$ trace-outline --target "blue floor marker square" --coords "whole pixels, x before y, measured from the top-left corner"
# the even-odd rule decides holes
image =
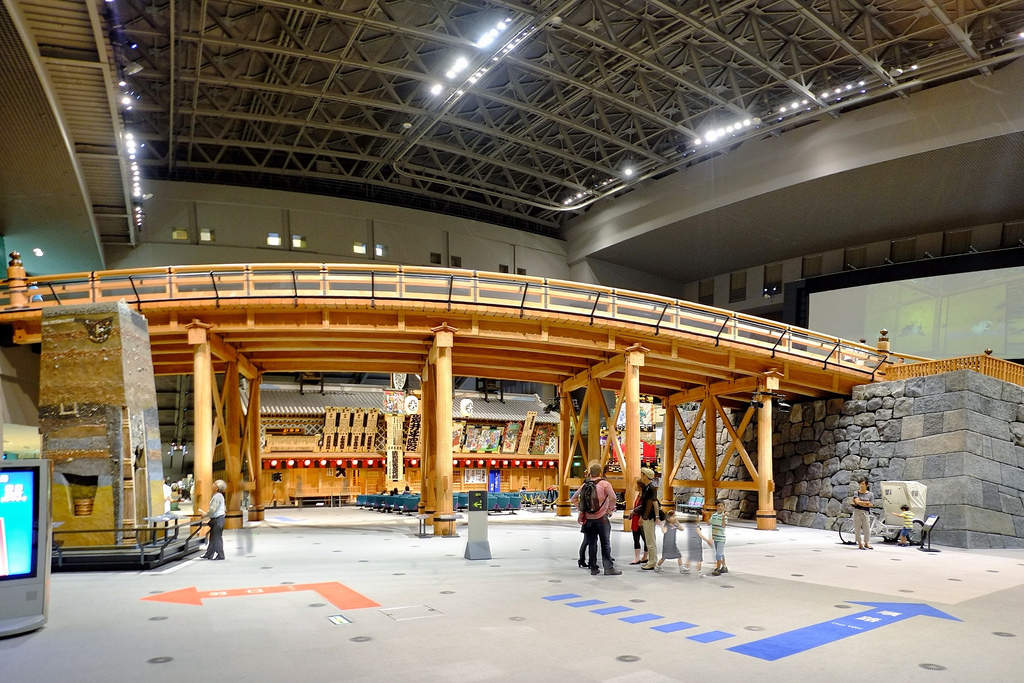
[[[680,621],[652,627],[652,630],[669,633],[696,627],[696,624]]]
[[[620,620],[629,623],[639,623],[656,620],[665,618],[663,616],[647,613],[625,617],[621,617]]]
[[[578,598],[582,596],[575,594],[570,593],[568,594],[563,594],[548,596],[542,598],[549,601],[556,601],[569,599],[574,598]]]
[[[687,638],[701,643],[709,643],[728,638],[734,637],[734,634],[731,634],[720,631],[712,631],[692,636],[688,636]]]
[[[614,606],[592,610],[593,613],[601,615],[608,615],[620,613],[629,611],[633,611],[633,608],[622,606]]]
[[[569,603],[565,603],[571,607],[579,608],[592,606],[606,604],[606,602],[602,600],[591,599],[589,600],[583,600]]]

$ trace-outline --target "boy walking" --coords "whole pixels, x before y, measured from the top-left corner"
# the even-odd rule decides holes
[[[716,568],[711,574],[717,576],[728,573],[724,551],[726,539],[725,528],[727,524],[727,516],[725,512],[725,505],[723,501],[717,501],[716,506],[716,511],[711,517],[709,521],[712,528],[712,538],[714,545],[716,557]]]
[[[903,520],[903,525],[899,533],[898,545],[903,546],[909,546],[911,535],[913,531],[913,525],[914,517],[908,505],[904,504],[901,508],[899,515]]]

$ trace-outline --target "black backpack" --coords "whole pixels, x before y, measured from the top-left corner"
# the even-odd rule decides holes
[[[598,501],[597,480],[587,479],[581,486],[579,497],[579,510],[585,513],[594,513],[598,512],[601,506],[599,499]]]

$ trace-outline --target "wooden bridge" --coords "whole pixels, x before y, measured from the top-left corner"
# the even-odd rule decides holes
[[[560,387],[562,421],[560,514],[568,514],[567,483],[572,453],[581,452],[584,460],[618,458],[625,474],[627,500],[632,500],[639,464],[639,394],[661,397],[670,417],[665,424],[664,498],[671,500],[671,483],[703,487],[710,506],[722,485],[759,490],[759,527],[773,528],[770,433],[772,398],[800,399],[848,395],[855,385],[881,380],[890,365],[886,341],[878,349],[763,319],[680,300],[553,279],[420,267],[337,264],[278,264],[166,267],[29,278],[15,258],[0,294],[0,322],[13,326],[15,343],[39,343],[42,311],[55,306],[124,301],[147,317],[156,374],[195,374],[197,494],[202,486],[199,469],[209,467],[216,429],[238,458],[228,466],[238,469],[243,456],[258,464],[258,445],[237,409],[229,417],[231,395],[216,396],[215,372],[238,373],[256,381],[264,372],[403,372],[420,374],[423,380],[424,472],[431,489],[423,499],[427,512],[450,513],[451,451],[451,379],[453,375],[547,383]],[[703,455],[692,447],[697,424],[685,425],[676,406],[699,403],[698,418],[709,426]],[[738,452],[751,474],[752,482],[721,482],[722,471],[733,452]],[[603,448],[599,439],[601,418],[619,414],[621,403],[626,405],[625,447],[620,448],[614,419],[606,420],[609,437]],[[673,480],[686,451],[691,451],[702,478],[694,481]],[[758,450],[755,462],[738,438],[758,413]],[[721,417],[733,439],[723,456],[716,456],[715,423]],[[746,409],[738,430],[725,417],[725,407]],[[603,388],[618,390],[620,406],[606,406]],[[568,393],[584,387],[586,398],[575,409]],[[676,427],[683,429],[683,449],[675,448]],[[452,530],[438,523],[435,534]]]

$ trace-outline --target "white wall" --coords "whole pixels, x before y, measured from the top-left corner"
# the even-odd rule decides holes
[[[39,424],[38,413],[40,354],[28,346],[0,347],[0,392],[2,392],[2,417],[0,423],[11,423],[34,426]]]
[[[260,189],[151,180],[146,187],[154,196],[145,202],[145,225],[137,248],[107,246],[107,264],[110,269],[182,264],[296,262],[364,263],[373,261],[390,264],[431,265],[431,254],[440,254],[442,266],[449,266],[451,255],[461,257],[463,269],[497,272],[504,265],[514,274],[519,267],[534,276],[568,279],[565,241],[472,220],[400,207],[346,199]],[[281,247],[267,246],[266,239],[269,231],[281,235]],[[211,243],[199,242],[200,229],[213,230],[215,240]],[[292,248],[291,236],[305,237],[306,248]],[[174,229],[185,229],[188,240],[174,240]],[[367,253],[361,256],[352,249],[355,243],[366,244]],[[385,255],[375,256],[375,244],[384,246]]]

